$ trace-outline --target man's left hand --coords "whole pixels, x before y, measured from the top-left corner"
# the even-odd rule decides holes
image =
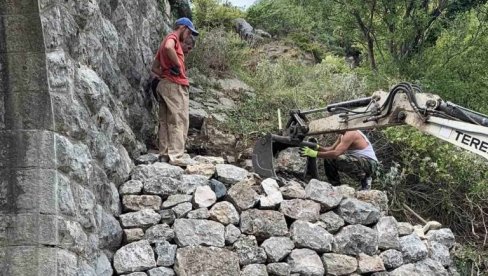
[[[300,155],[303,157],[308,157],[317,158],[318,152],[317,150],[314,150],[308,147],[301,147],[300,150]]]

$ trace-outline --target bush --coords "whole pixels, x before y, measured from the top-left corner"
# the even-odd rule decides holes
[[[380,178],[380,189],[388,191],[392,206],[392,210],[403,210],[403,202],[413,207],[417,212],[427,218],[438,220],[444,225],[449,226],[461,239],[476,240],[482,236],[474,233],[486,233],[486,209],[488,205],[488,165],[484,159],[433,137],[427,136],[409,127],[397,127],[387,129],[383,131],[390,142],[396,144],[398,163],[394,168],[384,171]],[[403,211],[395,214],[403,216]],[[391,175],[397,176],[392,179]]]
[[[189,68],[194,67],[198,69],[202,72],[207,72],[208,74],[221,75],[227,75],[231,74],[231,69],[237,70],[249,57],[249,46],[244,42],[234,33],[227,32],[222,28],[216,28],[214,29],[202,29],[199,36],[195,47],[188,57],[187,62]]]
[[[233,26],[232,21],[237,18],[241,18],[245,17],[245,13],[238,8],[231,5],[227,3],[223,4],[216,0],[193,0],[193,17],[197,26],[200,28],[208,28],[223,27],[229,29]]]

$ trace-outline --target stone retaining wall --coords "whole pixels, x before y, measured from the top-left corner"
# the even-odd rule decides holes
[[[166,275],[220,275],[224,276],[293,275],[455,275],[449,251],[454,243],[454,236],[450,229],[436,229],[424,233],[422,227],[400,222],[387,214],[387,198],[383,192],[374,190],[357,192],[352,187],[344,186],[334,187],[327,183],[316,180],[305,183],[289,180],[260,179],[241,168],[223,163],[223,159],[198,156],[186,170],[160,162],[138,165],[132,173],[131,179],[119,188],[124,210],[119,219],[124,231],[124,245],[114,255],[114,268],[118,275]]]

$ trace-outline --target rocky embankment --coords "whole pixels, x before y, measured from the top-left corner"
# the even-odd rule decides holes
[[[454,236],[449,228],[431,230],[401,222],[388,214],[386,193],[376,190],[357,192],[349,186],[334,187],[327,183],[316,180],[304,184],[294,180],[262,179],[244,169],[225,163],[222,158],[195,156],[191,165],[185,169],[156,161],[156,155],[147,155],[139,158],[140,164],[132,171],[130,180],[119,187],[124,212],[119,218],[124,232],[124,245],[113,255],[113,266],[117,274],[137,276],[202,275],[222,276],[239,275],[253,276],[268,275],[456,275],[448,250],[454,245]]]

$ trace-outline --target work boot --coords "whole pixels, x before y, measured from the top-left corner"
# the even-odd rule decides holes
[[[371,189],[372,181],[372,177],[366,177],[361,180],[361,186],[360,191],[370,190]]]

